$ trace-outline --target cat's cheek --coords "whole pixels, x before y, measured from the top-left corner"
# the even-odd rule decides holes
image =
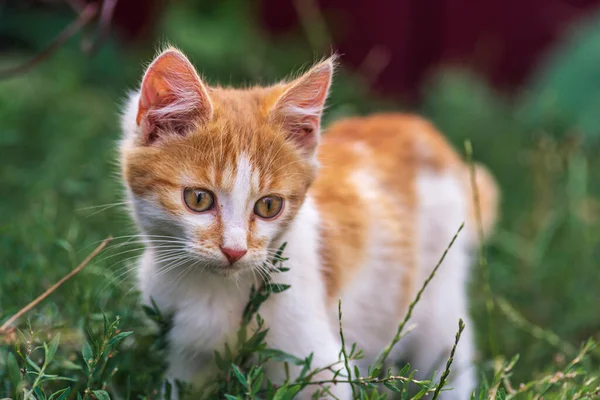
[[[258,218],[254,224],[254,228],[249,235],[249,248],[255,248],[262,251],[276,238],[281,234],[283,228],[282,221],[278,219],[272,220],[262,220]]]
[[[142,196],[132,195],[131,197],[136,221],[143,229],[147,233],[167,233],[171,235],[175,235],[181,232],[176,221],[176,216],[173,215],[161,205],[160,201],[156,195],[146,196]]]
[[[201,245],[215,245],[219,243],[220,237],[223,234],[217,216],[213,213],[204,213],[196,214],[190,213],[182,218],[182,221],[185,225],[187,234],[189,241]]]

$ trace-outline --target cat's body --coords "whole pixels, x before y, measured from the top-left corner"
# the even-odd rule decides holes
[[[478,243],[468,168],[435,129],[419,117],[396,114],[350,119],[331,125],[318,147],[319,170],[315,161],[320,117],[331,79],[332,61],[323,62],[295,81],[264,88],[238,90],[205,87],[181,53],[168,49],[150,66],[139,93],[132,98],[124,117],[125,138],[122,147],[123,170],[137,223],[149,242],[139,269],[140,286],[146,300],[152,297],[163,311],[174,316],[170,338],[169,377],[198,383],[214,372],[213,352],[235,338],[252,284],[259,283],[259,266],[286,241],[287,272],[276,275],[275,282],[291,284],[290,289],[269,298],[259,311],[269,329],[267,345],[301,357],[314,353],[313,368],[339,361],[338,297],[342,299],[344,331],[347,343],[357,342],[366,355],[359,365],[365,375],[367,367],[392,338],[410,302],[464,220],[466,226],[414,312],[411,322],[417,325],[394,349],[389,360],[408,359],[425,379],[443,368],[461,317],[468,323],[454,360],[451,398],[467,399],[475,383],[471,360],[473,352],[465,289],[471,251]],[[495,217],[497,197],[495,183],[484,168],[476,168],[483,226],[489,232]],[[350,398],[350,386],[339,383],[330,390],[339,399]],[[268,373],[275,382],[284,380],[282,365],[272,365]],[[282,204],[275,217],[262,212]],[[215,203],[206,209],[206,190]],[[203,188],[189,198],[187,188]],[[321,379],[331,378],[330,372],[323,372]]]

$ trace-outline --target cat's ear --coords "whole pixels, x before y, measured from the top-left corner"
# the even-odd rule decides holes
[[[277,122],[282,124],[285,131],[291,140],[295,142],[299,149],[308,155],[313,155],[319,140],[321,119],[331,83],[337,57],[333,56],[326,60],[321,62],[314,66],[305,74],[291,82],[272,108],[272,116]]]
[[[206,121],[211,119],[213,112],[213,108],[206,88],[193,66],[183,53],[177,50],[169,48],[156,57],[147,69],[142,81],[136,119],[137,124],[141,132],[141,139],[144,144],[151,144],[164,135],[174,134],[185,135],[187,131],[200,121]]]

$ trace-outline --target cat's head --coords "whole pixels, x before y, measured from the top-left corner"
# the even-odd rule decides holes
[[[139,91],[132,95],[125,110],[122,121],[124,136],[121,146],[121,167],[138,226],[157,249],[184,251],[205,268],[217,273],[225,274],[257,267],[269,257],[269,245],[285,231],[303,203],[308,188],[316,176],[316,150],[319,140],[321,117],[331,82],[334,65],[334,58],[320,62],[299,78],[267,87],[237,89],[209,86],[200,78],[193,66],[180,51],[170,48],[158,55],[145,72]]]

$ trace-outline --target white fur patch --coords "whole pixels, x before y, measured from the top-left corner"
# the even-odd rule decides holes
[[[236,172],[232,192],[227,194],[223,193],[221,208],[221,216],[224,229],[223,238],[223,247],[238,250],[247,250],[247,236],[249,213],[249,203],[252,190],[252,177],[254,173],[248,157],[244,154],[238,155],[238,163],[235,169]]]
[[[468,198],[459,179],[449,172],[440,173],[428,170],[421,170],[417,178],[418,230],[416,239],[417,263],[413,293],[401,293],[406,266],[390,257],[394,250],[394,240],[401,231],[394,218],[402,218],[404,207],[388,192],[383,190],[375,176],[365,169],[353,173],[352,180],[368,204],[375,205],[364,211],[369,214],[368,244],[364,264],[353,281],[342,291],[344,327],[347,343],[357,342],[366,355],[359,365],[366,370],[366,366],[372,363],[377,355],[391,340],[406,310],[400,310],[399,299],[405,296],[412,299],[442,255],[452,238],[467,215]],[[468,236],[461,234],[417,305],[409,324],[415,329],[398,343],[391,355],[390,362],[400,359],[410,361],[412,367],[419,370],[418,379],[428,379],[435,370],[441,372],[458,327],[458,321],[461,317],[467,325],[457,352],[453,369],[454,379],[450,384],[454,390],[444,394],[444,398],[460,400],[469,398],[475,382],[471,365],[473,350],[465,287],[469,263],[468,252]],[[337,315],[337,308],[332,308],[329,315],[334,326]]]
[[[139,128],[136,122],[136,120],[140,95],[139,91],[134,91],[129,93],[125,102],[121,115],[121,127],[123,134],[121,144],[122,149],[133,147],[134,139],[139,135]]]

